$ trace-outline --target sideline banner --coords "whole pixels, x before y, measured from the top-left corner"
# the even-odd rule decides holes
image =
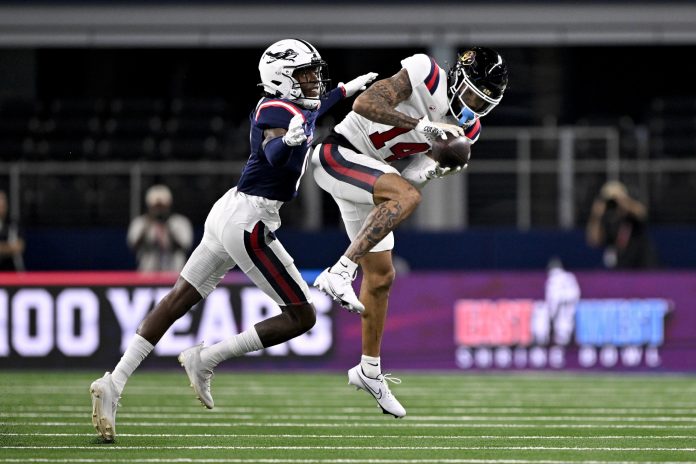
[[[550,275],[540,272],[476,273],[416,273],[397,277],[392,293],[381,358],[386,371],[400,369],[507,370],[517,369],[576,370],[681,371],[696,372],[696,272],[624,273],[588,272],[575,273],[554,288]],[[46,273],[0,274],[0,368],[109,368],[117,362],[144,315],[165,295],[177,277],[170,274],[101,273]],[[170,329],[143,366],[177,367],[175,358],[182,349],[204,340],[207,346],[279,312],[279,308],[241,273],[230,273],[216,290]],[[335,306],[327,296],[312,290],[318,323],[310,332],[288,343],[224,363],[226,369],[348,369],[357,363],[360,356],[361,336],[360,317]]]
[[[108,272],[104,273],[48,273],[0,274],[0,367],[43,368],[49,367],[92,368],[106,368],[118,361],[143,318],[170,289],[176,280],[177,275]],[[241,273],[230,273],[215,291],[175,323],[155,347],[154,354],[145,361],[146,366],[176,366],[175,359],[182,350],[202,341],[211,344],[251,327],[258,322],[280,312],[279,307]],[[334,347],[333,309],[329,298],[313,290],[312,295],[317,313],[317,323],[311,331],[286,343],[249,355],[262,361],[260,365],[272,366],[275,360],[303,361],[300,365],[311,367],[312,360],[320,361],[327,359]]]

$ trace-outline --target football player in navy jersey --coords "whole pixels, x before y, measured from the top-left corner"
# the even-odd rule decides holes
[[[228,271],[236,266],[279,305],[281,313],[258,323],[254,327],[211,346],[197,345],[182,352],[178,357],[200,401],[210,410],[214,406],[210,385],[214,368],[223,360],[283,343],[308,331],[315,323],[315,312],[308,289],[293,261],[274,234],[280,225],[279,208],[296,196],[300,180],[305,170],[316,119],[342,98],[349,97],[362,90],[376,77],[375,73],[364,74],[329,91],[325,64],[315,47],[301,39],[286,39],[273,44],[262,55],[259,66],[263,96],[251,114],[251,153],[238,184],[216,202],[206,219],[202,241],[189,258],[173,288],[144,319],[115,369],[92,383],[90,389],[93,407],[92,418],[96,430],[107,442],[115,438],[115,419],[118,402],[126,381],[168,329],[194,305],[209,295]]]

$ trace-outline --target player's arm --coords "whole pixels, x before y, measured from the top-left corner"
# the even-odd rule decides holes
[[[358,114],[372,121],[390,126],[416,130],[427,135],[446,139],[448,133],[457,136],[465,135],[463,129],[455,125],[430,121],[425,114],[422,119],[417,119],[396,110],[396,106],[410,97],[413,90],[407,69],[402,68],[399,72],[389,78],[376,82],[355,99],[352,109]]]
[[[351,97],[360,91],[365,90],[370,83],[376,78],[378,74],[373,72],[372,72],[359,76],[345,83],[341,82],[332,90],[325,95],[321,100],[321,104],[319,108],[317,117],[321,117],[325,113],[336,103],[342,99]]]
[[[304,131],[304,117],[301,115],[296,115],[290,121],[287,129],[281,128],[269,128],[264,130],[264,140],[262,143],[262,148],[269,163],[273,166],[284,166],[290,159],[295,150],[301,149],[302,144],[306,141],[307,137]]]
[[[401,69],[398,73],[388,78],[377,81],[355,99],[352,108],[356,113],[374,122],[401,128],[415,129],[420,121],[395,109],[398,104],[408,99],[412,92],[410,80],[406,69]]]

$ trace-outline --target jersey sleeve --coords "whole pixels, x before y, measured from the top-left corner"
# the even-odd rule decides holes
[[[423,54],[415,54],[401,61],[402,68],[407,70],[412,88],[415,88],[419,85],[424,84],[433,93],[439,82],[440,78],[440,69],[436,62],[430,56]]]
[[[280,100],[270,100],[260,104],[256,109],[254,116],[254,122],[260,129],[275,128],[283,128],[287,129],[290,121],[295,115],[300,114],[305,119],[304,113],[296,106],[286,101]]]
[[[465,136],[470,139],[472,144],[477,141],[480,135],[481,131],[481,127],[480,119],[476,118],[473,123],[468,126],[464,128],[465,132]]]
[[[336,87],[326,94],[321,100],[321,105],[318,111],[318,117],[322,116],[326,112],[339,101],[345,97],[344,90],[340,87]]]

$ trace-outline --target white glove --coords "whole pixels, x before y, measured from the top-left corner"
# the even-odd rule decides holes
[[[308,139],[304,131],[304,118],[301,114],[296,114],[290,121],[289,126],[286,133],[282,138],[283,143],[288,146],[299,146]]]
[[[426,179],[436,179],[461,172],[465,168],[469,165],[459,166],[454,168],[448,167],[441,167],[438,163],[434,167],[426,171],[425,174]]]
[[[372,72],[359,76],[345,84],[341,82],[337,85],[340,87],[343,87],[346,97],[350,97],[359,91],[366,89],[367,85],[374,81],[374,80],[379,74]]]
[[[455,136],[465,136],[464,130],[459,126],[451,124],[430,121],[427,116],[424,116],[418,123],[414,129],[418,132],[434,137],[439,137],[446,141],[447,137],[447,132]]]

